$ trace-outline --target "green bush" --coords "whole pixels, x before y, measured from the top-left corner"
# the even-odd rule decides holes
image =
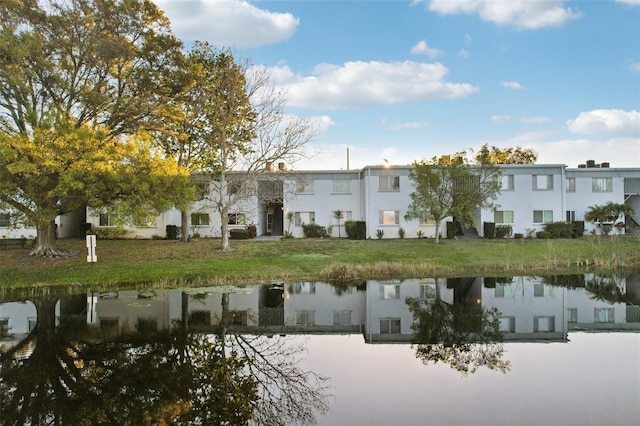
[[[552,239],[553,237],[553,235],[549,232],[545,230],[546,231],[539,231],[536,233],[536,237],[539,239]]]
[[[522,239],[524,238],[524,234],[522,233],[515,233],[514,235],[514,239]]]
[[[317,224],[303,224],[303,233],[306,238],[322,238],[327,237],[327,232],[325,227]]]
[[[554,223],[549,223],[545,225],[544,230],[550,233],[552,238],[571,238],[574,234],[574,227],[572,223],[562,222],[552,222]]]
[[[498,240],[499,239],[505,238],[511,236],[512,232],[512,227],[509,225],[499,225],[495,227],[495,236]]]
[[[378,239],[382,239],[384,235],[384,230],[380,229],[379,228],[376,232],[376,235]]]
[[[352,239],[356,239],[356,222],[352,220],[350,220],[344,222],[345,229],[345,233],[346,233],[348,238]]]
[[[230,233],[230,238],[233,239],[248,239],[249,237],[249,233],[247,229],[232,229],[228,232]]]
[[[494,222],[483,222],[483,230],[484,238],[493,239],[495,236],[495,231],[496,227]]]
[[[355,223],[356,227],[356,231],[355,235],[358,240],[366,239],[366,221],[356,221]]]
[[[398,234],[400,239],[403,239],[405,236],[405,231],[402,227],[398,229]]]
[[[583,236],[585,231],[585,225],[584,221],[575,221],[572,223],[573,227],[573,237],[575,238],[579,238]]]
[[[94,227],[90,232],[89,230],[90,234],[94,234],[97,238],[102,239],[118,239],[123,237],[127,232],[127,230],[121,227]]]

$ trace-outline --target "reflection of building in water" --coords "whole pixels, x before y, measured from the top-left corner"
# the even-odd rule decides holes
[[[546,340],[551,341],[566,341],[568,332],[575,330],[640,330],[640,310],[626,287],[639,287],[636,282],[588,274],[547,278],[537,277],[418,279],[368,281],[365,286],[340,289],[321,282],[303,282],[239,288],[216,288],[157,291],[120,291],[62,298],[56,307],[56,317],[86,323],[92,335],[99,339],[111,339],[124,334],[139,332],[146,333],[168,328],[181,323],[193,331],[214,332],[225,316],[225,324],[240,333],[303,334],[315,333],[362,334],[367,343],[410,342],[412,335],[413,315],[406,302],[407,297],[427,302],[438,300],[449,306],[468,304],[490,310],[494,308],[500,312],[499,325],[506,341]],[[6,348],[32,330],[36,323],[36,307],[29,301],[0,303],[0,322],[3,343]]]

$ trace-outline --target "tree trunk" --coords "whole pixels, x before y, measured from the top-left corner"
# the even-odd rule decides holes
[[[441,219],[436,219],[435,222],[435,244],[439,244],[440,242],[440,231]]]
[[[52,258],[59,257],[67,257],[76,256],[75,252],[58,249],[56,243],[56,225],[54,220],[51,220],[48,224],[42,225],[37,225],[37,237],[35,246],[31,253],[31,256]]]
[[[181,212],[181,234],[180,241],[186,244],[189,240],[188,223],[188,212],[184,210],[182,211]]]
[[[220,209],[221,223],[221,251],[227,251],[231,250],[229,238],[228,212],[228,206],[224,205]]]

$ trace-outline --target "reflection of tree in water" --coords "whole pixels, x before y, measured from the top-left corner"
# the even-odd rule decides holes
[[[232,334],[223,321],[216,335],[191,333],[179,322],[176,327],[149,335],[133,333],[108,341],[97,338],[90,327],[56,327],[55,318],[56,297],[34,297],[33,301],[37,309],[37,324],[34,330],[14,348],[0,355],[0,425],[42,424],[103,424],[126,425],[161,424],[243,425],[252,419],[260,424],[281,424],[289,421],[303,424],[315,422],[314,410],[322,412],[327,410],[327,387],[323,378],[299,368],[298,361],[304,346],[288,345],[287,339],[271,339],[261,336],[245,336]]]
[[[441,300],[437,291],[435,300],[428,300],[412,298],[407,298],[406,302],[414,317],[412,345],[416,350],[416,357],[422,360],[423,364],[443,362],[448,364],[454,369],[464,374],[475,373],[479,368],[484,367],[506,373],[510,368],[510,361],[501,360],[504,352],[501,333],[499,332],[498,313],[496,309],[486,310],[479,304],[467,302],[448,304]]]
[[[616,303],[631,303],[634,297],[633,293],[626,290],[624,285],[619,277],[612,275],[597,275],[585,281],[585,287],[587,291],[591,293],[591,298],[600,301],[606,301],[613,304]]]

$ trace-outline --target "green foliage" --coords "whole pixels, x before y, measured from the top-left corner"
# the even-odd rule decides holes
[[[555,222],[551,223],[547,223],[544,227],[544,231],[548,232],[551,236],[551,238],[572,238],[574,235],[574,226],[572,223],[562,222]]]
[[[585,225],[584,221],[575,221],[571,224],[573,224],[573,237],[575,238],[579,238],[583,236],[585,232]]]
[[[513,230],[511,226],[509,225],[499,225],[495,227],[495,238],[500,239],[506,238],[510,236],[511,236]]]
[[[376,235],[378,239],[382,239],[384,235],[384,230],[380,229],[379,228],[376,232]]]
[[[344,217],[345,216],[345,212],[343,210],[337,209],[332,212],[334,218],[337,220],[338,224],[337,223],[338,229],[338,237],[341,238],[341,229],[340,227],[341,221]]]
[[[345,221],[345,231],[349,239],[356,239],[358,240],[366,238],[366,221],[355,221],[351,220],[349,221]]]
[[[536,233],[536,238],[541,239],[551,239],[553,238],[553,234],[552,234],[548,231],[539,231],[537,232]]]
[[[457,224],[458,223],[449,221],[447,222],[446,223],[446,238],[449,239],[454,239],[456,235],[457,229]]]
[[[127,231],[125,228],[119,227],[95,227],[88,233],[95,235],[99,239],[118,239],[122,238],[126,235]]]
[[[496,226],[494,222],[484,222],[483,224],[483,228],[484,238],[491,239],[495,238],[496,232]]]
[[[247,229],[232,229],[228,232],[230,233],[230,238],[236,240],[242,239],[246,239],[250,238],[249,233]]]
[[[514,235],[514,239],[522,239],[524,238],[524,234],[522,233],[515,233]]]
[[[323,238],[327,237],[327,232],[325,227],[317,224],[303,224],[303,233],[306,238]]]
[[[403,239],[405,236],[405,232],[404,227],[403,229],[402,227],[398,229],[398,235],[400,239]]]
[[[511,147],[503,149],[495,146],[488,147],[488,144],[485,143],[477,153],[474,158],[477,164],[534,164],[537,160],[537,154],[533,149],[517,147],[513,148]]]

